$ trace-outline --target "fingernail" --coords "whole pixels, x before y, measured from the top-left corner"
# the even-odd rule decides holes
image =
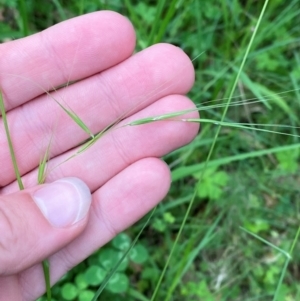
[[[36,204],[50,224],[58,228],[63,228],[75,224],[86,216],[90,207],[92,199],[90,191],[87,185],[80,179],[73,177],[69,177],[58,180],[41,188],[39,191],[34,192],[32,196]]]

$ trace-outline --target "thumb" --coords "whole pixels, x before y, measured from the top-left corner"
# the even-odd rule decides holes
[[[77,178],[64,178],[50,184],[46,184],[8,195],[0,196],[0,275],[10,275],[21,271],[46,258],[66,245],[82,232],[87,222],[87,214],[91,204],[92,197],[89,189],[85,183]]]

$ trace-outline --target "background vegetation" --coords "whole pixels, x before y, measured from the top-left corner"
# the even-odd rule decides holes
[[[99,300],[150,300],[195,190],[197,195],[181,237],[155,300],[191,300],[222,301],[279,300],[285,301],[300,300],[300,255],[297,234],[300,216],[299,205],[300,188],[299,155],[300,77],[300,1],[271,0],[269,4],[240,77],[232,102],[238,104],[231,106],[226,116],[226,121],[232,123],[246,123],[250,129],[222,127],[205,173],[201,175],[218,125],[202,124],[202,130],[193,143],[165,157],[172,170],[173,183],[170,193],[160,205],[128,258],[124,260],[102,294]],[[89,12],[106,9],[117,11],[127,16],[135,26],[137,33],[137,51],[161,40],[180,46],[192,59],[201,54],[194,62],[197,76],[195,86],[189,95],[197,104],[201,104],[201,117],[220,120],[224,107],[263,5],[263,1],[247,0],[175,0],[170,1],[96,0],[70,0],[34,1],[0,0],[0,38],[2,42],[40,31],[58,22]],[[143,225],[141,221],[67,274],[53,289],[54,300],[91,300],[106,274],[123,254]],[[201,176],[200,186],[195,185]],[[249,230],[253,236],[240,228]]]

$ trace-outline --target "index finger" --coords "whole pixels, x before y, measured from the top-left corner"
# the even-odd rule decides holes
[[[73,81],[79,80],[90,76],[117,64],[130,56],[134,50],[135,44],[135,35],[134,30],[130,22],[124,17],[114,12],[105,11],[88,14],[60,23],[44,31],[25,38],[0,45],[0,87],[5,99],[6,111],[10,110],[60,85]]]

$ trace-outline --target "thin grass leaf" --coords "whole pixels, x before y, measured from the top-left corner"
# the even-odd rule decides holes
[[[136,12],[136,11],[133,4],[132,5],[131,0],[124,0],[125,7],[126,7],[129,13],[131,22],[135,25],[135,27],[139,28],[143,30],[144,28],[144,26],[142,24],[141,19]]]
[[[4,125],[6,134],[6,137],[8,142],[10,154],[14,170],[20,191],[21,190],[25,189],[24,188],[18,166],[14,150],[12,142],[8,125],[6,113],[4,105],[4,101],[3,99],[2,92],[0,89],[0,109]]]
[[[162,281],[169,265],[170,261],[173,256],[175,249],[177,246],[188,217],[195,200],[197,192],[204,175],[206,168],[214,150],[216,143],[218,137],[222,126],[219,126],[215,135],[214,140],[209,151],[205,165],[201,175],[195,188],[193,198],[192,198],[185,214],[179,230],[174,243],[167,259],[164,267],[160,277],[158,281],[152,296],[151,301],[155,300]],[[226,115],[230,105],[231,100],[234,94],[235,89],[236,89],[239,78],[244,66],[252,45],[257,32],[265,12],[267,5],[269,1],[265,0],[264,4],[259,17],[257,23],[253,32],[245,53],[241,64],[230,93],[229,98],[227,102],[221,118],[220,122],[224,122]]]
[[[79,15],[82,15],[84,12],[85,4],[85,0],[80,0],[79,5],[78,3],[79,9]]]
[[[162,21],[160,25],[156,36],[154,40],[154,44],[157,43],[161,42],[162,39],[166,31],[167,27],[170,23],[170,22],[176,11],[179,7],[181,3],[177,0],[170,1],[172,2],[168,4],[168,9],[166,14],[164,17],[161,21]]]
[[[254,82],[250,79],[246,73],[242,72],[241,75],[241,80],[243,83],[261,102],[263,104],[270,110],[272,109],[268,102],[266,101],[259,88],[258,89],[258,84]],[[234,69],[236,69],[235,67]]]
[[[286,258],[283,268],[281,272],[279,280],[277,285],[276,290],[273,297],[273,301],[277,301],[280,293],[280,288],[283,282],[288,266],[289,263],[292,258],[290,254],[284,250],[280,248],[279,248],[273,244],[259,236],[254,233],[253,233],[242,227],[240,227],[240,229],[259,240],[269,246],[276,250],[285,256]],[[297,238],[299,234],[299,228],[296,236]]]
[[[207,232],[205,234],[196,248],[190,252],[188,258],[182,261],[180,266],[177,270],[176,274],[173,278],[172,284],[169,286],[168,290],[167,295],[164,301],[168,301],[171,300],[174,291],[189,268],[193,263],[196,257],[199,256],[201,250],[203,250],[211,240],[215,237],[216,233],[214,233],[215,230],[219,224],[225,214],[225,210],[218,215],[218,216],[209,228]],[[198,240],[198,235],[197,238]]]
[[[18,2],[18,6],[19,12],[21,16],[22,22],[22,27],[23,37],[28,36],[29,34],[28,14],[26,1],[24,0],[19,0]]]
[[[151,300],[144,296],[144,293],[142,293],[135,289],[131,289],[129,288],[127,292],[127,296],[129,296],[133,298],[134,299],[130,299],[130,300],[141,301],[149,301]]]
[[[3,121],[5,127],[6,135],[8,141],[11,159],[12,159],[14,170],[20,190],[24,190],[24,186],[22,182],[16,159],[14,150],[11,139],[5,110],[3,98],[1,90],[0,91],[0,109]],[[51,301],[51,290],[50,279],[49,264],[47,260],[44,260],[42,263],[43,267],[45,283],[46,287],[47,299],[49,301]],[[42,166],[41,170],[39,166],[39,170],[38,175],[39,180],[43,178],[45,169],[45,164],[41,164],[39,165]],[[45,155],[44,158],[46,157]]]
[[[295,236],[291,247],[289,253],[292,254],[295,248],[296,244],[298,241],[300,234],[300,227],[299,225],[297,232]]]
[[[120,259],[115,266],[107,275],[99,288],[96,292],[92,300],[92,301],[96,301],[100,295],[111,278],[115,273],[120,265],[130,252],[137,242],[140,236],[146,227],[149,223],[156,210],[157,207],[155,207],[150,214],[146,221],[143,225],[141,229],[129,247]]]
[[[149,46],[155,43],[156,39],[156,35],[158,31],[159,27],[161,24],[161,22],[160,22],[162,18],[161,17],[166,0],[159,0],[157,6],[155,17],[155,21],[154,19],[153,24],[150,34],[149,33],[148,46]]]
[[[298,118],[287,103],[278,95],[274,93],[264,86],[260,84],[256,83],[257,89],[258,87],[262,94],[268,97],[269,96],[271,97],[273,102],[285,112],[288,114],[293,121],[297,121],[298,119]]]
[[[42,261],[42,263],[44,278],[45,282],[46,290],[47,301],[51,301],[52,297],[51,286],[50,278],[50,274],[49,261],[46,259]]]
[[[254,233],[253,233],[245,228],[243,227],[238,227],[242,230],[252,236],[264,243],[272,248],[276,250],[285,256],[286,258],[291,259],[291,257],[289,253],[282,249],[278,247],[266,240]]]
[[[286,272],[289,264],[290,260],[289,258],[286,258],[286,260],[282,270],[281,273],[276,289],[273,299],[273,301],[281,301],[281,299],[279,299],[281,285],[282,285]]]
[[[67,20],[68,18],[65,12],[63,7],[59,1],[57,0],[52,0],[52,1],[57,9],[58,12],[61,20]]]
[[[214,167],[223,166],[232,162],[237,161],[245,160],[250,158],[254,158],[271,154],[288,151],[300,148],[300,142],[295,144],[288,145],[255,151],[249,152],[217,159],[211,161],[207,164],[207,168]],[[188,166],[180,167],[172,171],[172,181],[174,182],[199,172],[203,170],[205,166],[205,162],[201,163]]]
[[[234,123],[217,121],[209,119],[205,119],[199,118],[200,119],[195,119],[189,118],[191,119],[182,119],[178,121],[182,121],[187,122],[206,123],[213,124],[218,126],[227,127],[232,127],[242,129],[272,133],[295,137],[300,137],[300,135],[276,131],[273,131],[265,129],[260,128],[256,128],[250,127],[258,124],[244,123]],[[291,128],[295,128],[296,129],[300,127],[297,127],[285,125],[279,125],[265,124],[261,124],[259,125],[266,126],[278,126]]]
[[[267,95],[261,95],[262,98],[266,101],[272,101],[276,95],[280,96],[282,98],[288,97],[283,95],[284,94],[286,94],[294,92],[299,92],[300,90],[300,88],[296,88],[294,89],[288,90],[277,93],[272,92]],[[245,104],[260,103],[261,101],[259,98],[255,97],[253,98],[248,98],[244,100],[241,100],[234,102],[231,101],[230,106],[237,104]],[[214,102],[227,101],[228,101],[229,98],[227,97],[225,98],[219,98],[208,101],[203,102],[197,106],[201,106],[209,104]],[[243,95],[238,95],[231,98],[234,99],[241,98],[242,96]],[[216,104],[223,107],[226,105],[221,103],[222,104]],[[213,105],[212,108],[214,108]]]

